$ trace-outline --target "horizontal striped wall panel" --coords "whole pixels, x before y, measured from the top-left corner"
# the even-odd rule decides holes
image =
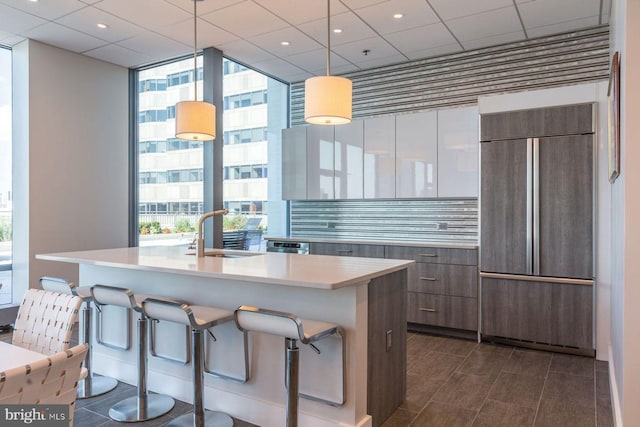
[[[609,62],[609,30],[606,26],[518,42],[354,72],[343,75],[353,80],[353,118],[361,118],[398,114],[447,107],[477,104],[478,96],[568,85],[608,79]],[[304,125],[304,81],[291,84],[291,126]]]
[[[478,204],[477,199],[439,199],[435,200],[353,200],[327,201],[291,201],[290,236],[298,238],[325,238],[330,239],[427,242],[431,241],[461,243],[478,243]]]

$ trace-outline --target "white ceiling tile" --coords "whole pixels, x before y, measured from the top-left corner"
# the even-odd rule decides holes
[[[223,44],[231,41],[238,40],[238,37],[202,19],[198,18],[197,29],[197,33],[198,39],[197,44],[198,48],[217,47]],[[165,36],[189,46],[193,49],[193,19],[190,18],[182,22],[164,27],[160,33]]]
[[[88,56],[125,67],[136,67],[151,62],[153,58],[142,53],[136,52],[114,44],[112,44],[101,47],[83,53]]]
[[[359,40],[375,37],[377,34],[356,15],[352,12],[347,12],[331,17],[331,24],[332,30],[338,28],[343,31],[338,34],[331,32],[330,36],[332,46],[344,44]],[[326,17],[318,20],[302,24],[298,26],[299,29],[326,47],[327,39],[327,22]]]
[[[424,49],[408,52],[403,52],[410,60],[414,60],[421,59],[443,55],[462,51],[462,47],[457,43],[451,44],[432,48],[428,49]]]
[[[514,5],[512,0],[475,0],[471,1],[467,0],[427,0],[442,19],[446,21],[452,19],[479,13]]]
[[[197,16],[201,16],[208,13],[245,1],[246,0],[210,0],[204,1],[197,1]],[[193,16],[193,7],[194,5],[193,0],[166,0],[166,1],[179,7]]]
[[[289,56],[285,59],[293,64],[305,70],[316,74],[319,70],[321,74],[326,74],[326,49],[319,49]],[[331,74],[337,73],[339,68],[340,67],[350,65],[345,59],[332,52],[331,57]]]
[[[189,46],[155,33],[149,32],[145,32],[133,37],[129,39],[123,40],[117,43],[118,45],[134,51],[142,53],[155,58],[160,54],[164,54],[166,58],[187,54],[193,52],[193,46]]]
[[[396,64],[408,61],[403,55],[394,55],[388,57],[372,59],[373,60],[366,60],[358,62],[358,66],[362,69],[366,69]]]
[[[331,75],[340,75],[348,73],[359,70],[361,68],[353,64],[347,63],[343,65],[338,65],[334,66],[332,61],[331,71]],[[311,71],[311,74],[316,75],[314,76],[326,75],[326,67],[324,68],[319,68]]]
[[[454,19],[447,21],[446,24],[458,40],[473,40],[520,31],[522,27],[515,8],[513,6]]]
[[[58,19],[57,22],[65,26],[110,42],[116,42],[131,37],[145,30],[129,22],[123,20],[101,10],[91,7],[86,7],[82,9]],[[98,22],[108,25],[108,29],[101,29],[97,27]]]
[[[390,1],[359,9],[355,12],[380,34],[387,34],[438,22],[441,22],[429,5],[423,0],[390,0]],[[404,15],[401,19],[392,18],[395,13],[400,13]]]
[[[42,19],[7,6],[0,3],[0,27],[4,31],[16,34],[20,34],[25,31],[46,23],[47,21]]]
[[[103,0],[79,0],[82,1],[84,3],[89,4],[89,5],[97,3]]]
[[[239,35],[242,39],[277,30],[289,26],[286,22],[255,3],[251,1],[245,1],[207,14],[199,15],[204,19],[230,32]]]
[[[254,37],[252,41],[254,44],[280,57],[293,55],[312,50],[316,50],[323,47],[323,46],[294,27],[289,27],[282,29]],[[288,46],[281,45],[282,41],[290,42]]]
[[[437,23],[429,25],[415,28],[408,30],[385,35],[384,38],[401,52],[404,53],[432,48],[445,45],[456,44],[457,42],[446,27],[441,23]],[[420,39],[420,43],[415,42]]]
[[[256,46],[244,40],[237,40],[220,45],[219,48],[224,54],[238,61],[250,64],[275,58],[275,56]]]
[[[20,36],[14,35],[10,35],[5,37],[0,38],[0,44],[11,47],[12,47],[26,39],[25,38]]]
[[[257,3],[268,9],[281,18],[291,24],[295,25],[320,19],[325,19],[327,15],[327,6],[326,1],[310,0],[253,0]],[[346,12],[349,10],[339,1],[331,1],[331,16]]]
[[[0,0],[0,2],[14,8],[47,20],[54,20],[69,13],[71,13],[87,6],[86,4],[78,0],[68,0],[42,1],[34,2],[23,0]]]
[[[597,26],[599,21],[599,16],[593,16],[593,17],[553,24],[540,27],[531,28],[527,29],[527,35],[530,37],[538,37],[581,29],[586,27]]]
[[[160,29],[165,26],[177,23],[193,16],[192,13],[187,12],[172,4],[158,0],[103,0],[95,5],[97,8],[126,20],[132,23],[148,29]]]
[[[334,47],[331,50],[341,56],[348,61],[355,64],[359,64],[363,61],[372,61],[380,58],[384,58],[400,54],[396,49],[383,39],[378,37],[362,40]],[[365,50],[369,51],[365,54]]]
[[[465,50],[470,50],[502,44],[526,39],[525,35],[523,31],[514,32],[498,35],[491,36],[474,40],[470,40],[462,41]]]
[[[600,0],[537,0],[529,3],[518,4],[518,9],[524,25],[526,29],[580,19],[599,15],[600,11]]]
[[[284,80],[291,83],[297,82],[301,82],[307,79],[314,76],[310,74],[305,72],[304,73],[288,75],[287,78],[283,78],[283,81]]]
[[[353,10],[358,9],[363,7],[367,7],[376,4],[383,3],[388,1],[390,0],[341,0],[342,4],[343,3],[349,8]]]
[[[22,33],[25,37],[75,52],[82,52],[108,44],[105,41],[52,22],[43,25]]]
[[[260,62],[252,64],[250,65],[255,68],[264,72],[271,75],[277,76],[298,75],[305,72],[305,71],[279,58],[269,60]]]

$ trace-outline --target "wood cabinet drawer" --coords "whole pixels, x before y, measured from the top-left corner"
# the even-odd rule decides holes
[[[386,246],[385,249],[386,258],[397,259],[403,259],[414,260],[421,263],[439,263],[450,264],[477,265],[477,249],[471,249],[450,248],[428,247],[414,247],[392,246]]]
[[[446,264],[418,263],[414,265],[413,274],[409,274],[408,285],[409,292],[427,293],[477,298],[478,290],[477,292],[478,275],[476,266]]]
[[[461,329],[472,330],[477,330],[478,313],[477,298],[472,298],[408,292],[408,322]]]
[[[346,256],[361,257],[384,258],[385,254],[384,246],[380,245],[343,244],[329,243],[311,243],[309,250],[310,254],[321,255]]]

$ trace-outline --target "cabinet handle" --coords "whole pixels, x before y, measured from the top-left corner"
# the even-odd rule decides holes
[[[431,312],[435,312],[438,310],[431,308],[420,308],[417,310],[422,311]]]
[[[435,281],[438,279],[431,277],[421,277],[418,279],[422,280],[429,281]]]
[[[350,253],[354,252],[352,250],[344,249],[339,249],[338,248],[337,253]]]
[[[434,253],[423,253],[419,255],[422,255],[420,256],[427,257],[437,257],[438,255]]]

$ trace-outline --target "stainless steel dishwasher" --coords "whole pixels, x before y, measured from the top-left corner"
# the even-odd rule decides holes
[[[309,255],[309,242],[293,242],[289,241],[267,240],[267,252],[293,253]]]

